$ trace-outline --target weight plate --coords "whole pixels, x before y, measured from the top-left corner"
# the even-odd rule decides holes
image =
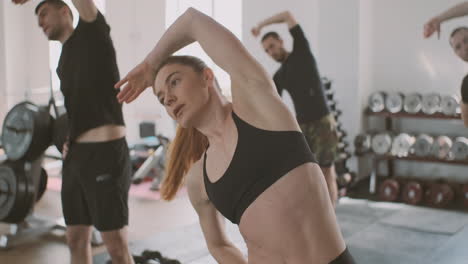
[[[441,97],[441,111],[446,115],[452,116],[455,115],[460,112],[460,99],[458,96],[454,95],[446,95]]]
[[[407,95],[404,99],[404,111],[408,113],[412,113],[412,114],[420,112],[422,108],[422,97],[420,94],[416,93],[414,93]]]
[[[399,195],[400,189],[400,185],[396,180],[392,179],[387,179],[380,185],[379,190],[379,198],[384,201],[396,201]]]
[[[415,181],[411,181],[407,183],[406,183],[402,191],[402,199],[405,203],[413,205],[417,205],[418,204],[422,201],[424,194],[421,184]]]
[[[429,205],[435,207],[441,208],[449,206],[450,204],[453,200],[454,196],[454,192],[452,188],[447,184],[431,184],[427,191],[426,192],[426,201],[427,199]]]
[[[369,97],[368,103],[369,105],[369,109],[373,112],[380,112],[384,110],[385,106],[385,93],[381,92],[373,92]]]
[[[392,113],[397,113],[401,111],[402,111],[404,98],[403,94],[395,92],[392,92],[387,95],[385,99],[385,107],[387,110],[388,111]]]
[[[377,154],[381,155],[386,154],[389,152],[392,145],[392,137],[387,133],[380,133],[372,137],[372,143],[371,141],[372,150]]]
[[[468,139],[464,137],[457,137],[453,143],[451,150],[451,154],[455,160],[464,160],[468,158]]]
[[[414,137],[406,133],[402,133],[395,137],[393,141],[392,146],[391,154],[398,157],[405,157],[409,155],[410,150],[413,145],[415,141]]]
[[[439,94],[434,93],[430,93],[423,96],[422,101],[422,110],[425,114],[429,114],[430,115],[440,111],[441,98]]]
[[[3,221],[11,212],[15,204],[17,189],[17,184],[16,177],[15,173],[13,169],[9,167],[4,165],[0,165],[0,221]]]
[[[50,145],[52,138],[51,132],[53,119],[49,113],[47,108],[36,106],[35,104],[28,102],[23,102],[14,106],[8,113],[5,119],[2,129],[2,140],[5,152],[9,160],[15,161],[24,158],[30,161],[35,159],[44,152],[46,148]]]
[[[431,152],[434,157],[441,159],[449,159],[452,146],[452,141],[449,137],[445,136],[438,136],[434,141]]]
[[[412,149],[415,155],[421,157],[428,157],[431,153],[432,148],[434,141],[434,140],[431,136],[424,134],[422,134],[417,137],[415,142],[413,145]]]

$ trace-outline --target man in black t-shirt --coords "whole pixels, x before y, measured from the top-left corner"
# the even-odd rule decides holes
[[[252,29],[252,35],[258,36],[262,28],[268,25],[276,23],[286,23],[293,38],[293,50],[289,52],[285,50],[281,37],[275,32],[268,32],[262,38],[262,45],[265,50],[273,59],[282,64],[273,77],[273,79],[280,95],[284,89],[288,91],[293,101],[296,113],[296,117],[312,151],[316,156],[320,166],[325,176],[332,203],[335,205],[337,198],[336,174],[334,164],[337,157],[337,151],[338,139],[336,127],[336,122],[327,104],[322,85],[316,61],[310,49],[309,44],[300,26],[292,15],[287,11],[275,15],[261,22]]]
[[[68,140],[63,149],[63,168],[61,197],[63,213],[67,227],[67,240],[71,253],[71,263],[91,263],[92,259],[90,242],[92,226],[99,230],[113,263],[134,263],[128,247],[127,235],[128,215],[128,193],[131,181],[131,170],[129,152],[125,136],[125,126],[121,107],[116,98],[118,91],[114,89],[114,84],[120,79],[114,47],[110,35],[110,28],[104,17],[98,10],[92,0],[72,0],[79,13],[79,21],[77,27],[73,29],[73,15],[68,5],[61,0],[42,0],[35,9],[39,26],[50,41],[59,41],[63,44],[57,73],[61,81],[61,90],[64,96],[69,126]],[[23,4],[29,0],[13,0],[14,3]]]
[[[468,15],[468,2],[464,2],[459,4],[458,4],[451,8],[434,17],[430,20],[424,25],[424,35],[426,38],[430,37],[433,33],[437,32],[440,38],[440,25],[444,22],[454,18]],[[468,63],[468,27],[458,27],[452,31],[449,42],[455,53],[459,58]],[[461,93],[462,101],[460,105],[462,118],[466,127],[468,127],[468,75],[466,75],[462,82],[461,89]]]

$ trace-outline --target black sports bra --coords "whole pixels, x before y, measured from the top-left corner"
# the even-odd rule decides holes
[[[210,182],[206,170],[206,163],[207,155],[205,151],[203,166],[204,181],[207,194],[210,200],[220,212],[228,219],[235,224],[239,224],[243,213],[266,189],[272,185],[280,178],[296,167],[305,163],[312,162],[316,163],[315,157],[310,150],[303,134],[298,131],[270,131],[257,128],[245,122],[232,111],[232,116],[238,131],[238,142],[232,160],[223,176],[217,182]]]

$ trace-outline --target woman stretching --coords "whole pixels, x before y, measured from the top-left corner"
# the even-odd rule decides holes
[[[154,93],[169,115],[180,125],[171,146],[166,178],[161,189],[165,199],[172,199],[181,185],[186,181],[190,200],[198,215],[209,251],[219,263],[318,264],[355,263],[346,247],[338,226],[323,174],[308,146],[293,115],[282,102],[271,79],[266,72],[231,32],[209,17],[194,9],[190,8],[172,24],[145,59],[116,84],[116,88],[123,88],[118,95],[119,101],[130,103],[146,88],[152,86]],[[175,52],[196,40],[212,60],[229,74],[231,79],[232,104],[222,95],[216,83],[213,71],[197,58],[188,56],[170,56]],[[241,252],[228,239],[225,233],[223,216],[238,225],[248,249],[248,263]]]

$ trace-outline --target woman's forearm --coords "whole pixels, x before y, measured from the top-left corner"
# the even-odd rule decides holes
[[[221,246],[214,248],[210,248],[210,252],[215,259],[220,263],[233,264],[247,264],[247,261],[238,248],[231,244],[227,245]]]
[[[249,76],[253,78],[268,78],[268,76],[261,66],[255,61],[235,35],[213,19],[202,13],[190,7],[187,11],[174,22],[163,35],[155,47],[145,59],[153,68],[157,69],[162,61],[176,51],[193,42],[196,41],[200,44],[202,48],[213,61],[230,75],[231,79],[241,76]]]
[[[191,29],[192,31],[191,23],[192,17],[190,12],[186,12],[176,20],[165,32],[151,52],[147,56],[144,60],[152,66],[152,68],[157,69],[162,61],[173,54],[173,53],[194,42],[195,40],[191,35]]]

